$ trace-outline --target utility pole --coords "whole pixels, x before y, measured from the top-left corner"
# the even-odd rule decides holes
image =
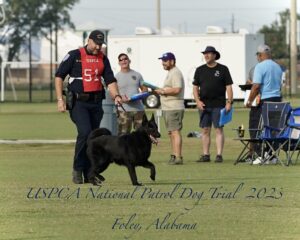
[[[231,25],[231,32],[234,33],[235,31],[234,27],[235,21],[234,14],[232,14]]]
[[[50,92],[50,102],[53,102],[53,43],[52,34],[53,36],[52,22],[50,25],[50,37],[49,41],[50,47],[50,86],[49,84]]]
[[[294,95],[297,93],[297,11],[297,6],[296,1],[298,0],[291,0],[290,19],[290,24],[291,22],[290,29],[290,77],[291,87],[290,85],[291,90],[291,94]]]
[[[161,11],[160,4],[160,0],[157,0],[157,29],[160,33],[161,29]]]
[[[29,49],[28,47],[29,55],[29,101],[31,104],[32,100],[32,40],[31,42],[32,38],[32,32],[31,34],[32,29],[32,26],[30,22],[29,37],[28,41]]]

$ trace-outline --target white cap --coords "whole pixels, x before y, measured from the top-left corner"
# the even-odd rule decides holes
[[[259,45],[257,49],[257,53],[267,53],[271,52],[271,49],[268,45],[262,44],[263,45]]]

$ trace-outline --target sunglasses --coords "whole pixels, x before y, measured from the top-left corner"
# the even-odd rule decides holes
[[[121,58],[123,59],[119,59],[119,62],[128,60],[128,58]]]

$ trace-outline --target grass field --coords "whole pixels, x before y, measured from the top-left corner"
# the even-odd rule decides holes
[[[195,162],[201,152],[201,139],[184,137],[191,131],[198,131],[198,113],[194,110],[187,110],[185,114],[183,134],[183,144],[184,166],[171,166],[167,164],[170,152],[169,141],[162,123],[162,137],[158,146],[153,146],[151,160],[157,167],[157,181],[151,182],[148,169],[137,168],[138,179],[145,185],[137,188],[131,186],[128,171],[124,168],[112,164],[104,174],[107,180],[99,189],[88,184],[74,185],[71,181],[72,160],[74,148],[73,144],[45,145],[38,144],[16,145],[0,144],[0,239],[123,239],[167,239],[288,239],[300,239],[300,164],[288,167],[277,166],[252,166],[244,164],[232,165],[243,145],[232,139],[236,136],[231,129],[241,124],[248,125],[248,111],[242,108],[236,107],[233,121],[225,127],[226,137],[224,156],[225,161],[221,164],[210,163],[200,164]],[[74,127],[67,114],[57,113],[55,104],[0,104],[0,139],[74,139],[76,135]],[[215,157],[215,144],[213,140],[211,155]]]

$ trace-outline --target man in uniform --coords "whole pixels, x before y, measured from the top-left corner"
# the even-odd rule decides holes
[[[119,93],[117,83],[112,70],[108,59],[101,51],[101,47],[104,42],[104,35],[100,30],[95,30],[90,33],[87,45],[81,48],[70,51],[64,58],[59,66],[55,75],[55,83],[58,111],[62,112],[66,112],[66,103],[63,98],[63,82],[66,76],[69,75],[68,84],[68,97],[67,104],[71,120],[73,121],[77,128],[78,133],[76,142],[72,176],[74,184],[81,184],[88,181],[88,173],[90,165],[86,152],[86,143],[88,136],[92,130],[98,128],[103,116],[102,101],[104,94],[104,89],[101,80],[103,78],[116,105],[122,104],[122,98]]]

